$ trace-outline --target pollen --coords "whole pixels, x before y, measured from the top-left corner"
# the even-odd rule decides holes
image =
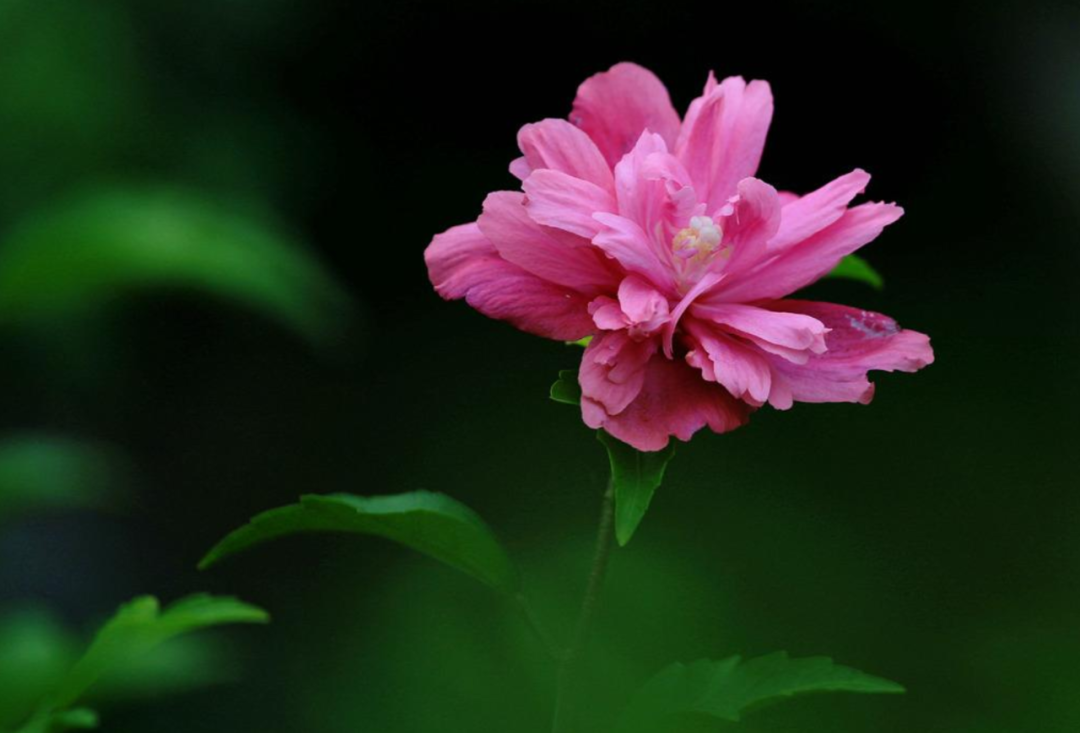
[[[723,239],[723,231],[710,216],[693,216],[689,222],[689,226],[679,231],[672,240],[672,248],[675,254],[682,259],[700,262],[709,259],[719,249]]]

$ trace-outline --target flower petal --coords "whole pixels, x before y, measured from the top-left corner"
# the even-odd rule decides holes
[[[826,336],[828,329],[822,322],[806,314],[785,312],[747,305],[731,303],[706,304],[699,302],[692,306],[694,317],[714,323],[730,333],[747,339],[765,351],[797,363],[805,363],[811,354],[820,354],[826,350]]]
[[[806,364],[799,366],[776,357],[771,357],[774,383],[769,402],[777,409],[788,409],[794,401],[809,402],[856,402],[867,404],[873,397],[873,387],[866,375],[871,370],[914,372],[932,363],[934,356],[927,335],[901,328],[891,319],[881,314],[833,304],[803,301],[781,300],[768,306],[789,313],[801,313],[821,322],[831,330],[826,336],[827,352],[811,355]]]
[[[564,341],[574,341],[594,332],[595,328],[587,309],[587,299],[579,293],[546,281],[503,259],[474,222],[452,228],[436,236],[424,253],[430,279],[439,295],[448,300],[464,298],[471,306],[490,317],[508,321],[521,330],[548,338]]]
[[[639,342],[631,338],[624,329],[605,333],[594,338],[585,351],[579,372],[579,379],[583,395],[603,408],[607,415],[618,415],[635,399],[642,388],[645,377],[645,366],[657,349],[656,341],[650,338]]]
[[[747,422],[753,408],[735,399],[722,386],[703,380],[700,372],[683,361],[673,361],[655,355],[646,365],[643,384],[638,394],[626,408],[614,415],[606,411],[602,403],[589,396],[583,384],[582,412],[584,421],[592,428],[603,429],[615,437],[642,451],[657,451],[666,447],[671,436],[687,441],[701,428],[707,426],[719,434],[732,430]]]
[[[709,381],[714,381],[724,386],[733,397],[744,400],[758,407],[768,400],[771,388],[771,369],[768,359],[761,351],[734,338],[715,328],[694,319],[688,319],[685,326],[692,347],[687,356],[687,363],[700,369],[704,378]]]
[[[679,131],[680,121],[664,85],[651,71],[632,63],[619,63],[609,70],[592,76],[579,86],[569,120],[590,135],[610,165],[614,166],[637,142],[643,131],[650,130],[660,135],[669,145],[673,145]]]
[[[730,277],[734,277],[763,259],[767,254],[767,243],[775,236],[781,221],[781,206],[778,193],[772,186],[756,178],[745,178],[738,183],[737,194],[731,205],[724,207],[724,214],[717,219],[724,232],[722,247],[730,248],[731,255],[727,260],[720,259],[713,261]]]
[[[877,237],[884,227],[900,218],[904,210],[894,204],[870,203],[847,209],[837,221],[809,238],[762,262],[750,271],[729,279],[717,288],[716,298],[731,302],[746,302],[783,297],[814,282],[829,273],[843,257],[857,250]]]
[[[546,119],[537,123],[525,125],[518,133],[518,145],[524,155],[524,160],[530,171],[550,168],[589,182],[609,191],[613,190],[612,170],[595,144],[584,131],[564,120],[558,119]]]
[[[869,174],[859,168],[838,178],[806,196],[798,197],[783,205],[779,229],[769,243],[769,251],[778,252],[802,241],[833,223],[843,215],[852,199],[864,191],[870,179]]]
[[[674,292],[676,287],[672,266],[661,259],[650,238],[636,222],[628,218],[614,214],[598,213],[593,216],[602,229],[593,239],[593,243],[610,257],[616,260],[629,272],[641,275],[663,290]]]
[[[616,207],[613,195],[597,185],[556,170],[542,169],[533,171],[523,184],[526,197],[526,208],[531,218],[539,224],[556,228],[591,239],[603,228],[592,216],[598,212],[613,212]]]
[[[524,195],[516,192],[494,192],[485,199],[483,213],[477,222],[481,231],[504,259],[550,282],[572,288],[590,296],[615,289],[620,279],[605,256],[586,239],[542,227],[530,217],[524,204]]]
[[[710,76],[711,83],[706,88],[706,95],[692,103],[674,149],[677,157],[682,160],[690,174],[694,186],[712,212],[734,194],[739,180],[755,175],[760,161],[773,112],[773,99],[768,82],[754,81],[748,84],[740,77],[729,77],[717,86]]]

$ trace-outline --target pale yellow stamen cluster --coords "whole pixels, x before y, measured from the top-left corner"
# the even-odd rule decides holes
[[[679,231],[675,236],[672,242],[672,248],[675,254],[681,258],[690,262],[699,263],[711,258],[714,253],[720,251],[721,256],[728,254],[728,249],[720,250],[720,246],[723,240],[723,232],[719,225],[710,217],[704,216],[695,216],[690,219],[689,226]]]

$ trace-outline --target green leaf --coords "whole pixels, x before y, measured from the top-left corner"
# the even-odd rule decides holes
[[[862,258],[856,255],[849,255],[844,257],[830,273],[827,277],[847,279],[863,282],[880,291],[884,284],[882,276],[877,272]]]
[[[54,689],[77,658],[79,647],[77,639],[48,612],[42,609],[27,609],[6,614],[0,618],[0,701],[0,730],[4,730],[26,719],[35,709],[43,697]]]
[[[591,335],[582,338],[576,341],[566,342],[569,346],[577,346],[585,348],[591,343],[594,337]]]
[[[99,721],[97,713],[90,709],[81,707],[50,713],[44,713],[36,716],[19,729],[16,733],[62,733],[69,730],[85,730],[98,728]]]
[[[600,430],[597,437],[607,450],[611,468],[611,477],[614,488],[616,505],[615,512],[616,536],[620,546],[625,546],[630,540],[645,515],[655,491],[661,484],[668,462],[673,458],[676,444],[672,440],[664,449],[654,452],[641,452]]]
[[[574,405],[579,405],[581,398],[581,389],[578,380],[578,372],[575,370],[560,370],[558,380],[554,383],[550,389],[549,395],[551,399],[557,402]]]
[[[246,525],[229,534],[208,553],[198,567],[205,568],[232,554],[275,538],[306,532],[342,532],[380,536],[412,548],[458,569],[498,590],[510,593],[516,592],[519,580],[517,570],[490,529],[470,508],[443,494],[419,491],[394,495],[366,497],[344,494],[302,496],[300,503],[271,510],[257,515]]]
[[[96,729],[99,723],[98,714],[93,710],[81,707],[58,712],[52,715],[47,728],[50,733],[59,733],[59,731]]]
[[[240,677],[237,661],[217,639],[209,635],[190,635],[170,639],[155,649],[152,654],[145,654],[119,667],[112,668],[99,679],[89,693],[90,702],[104,701],[112,702],[135,700],[185,692],[207,686],[235,681]]]
[[[157,599],[149,596],[139,597],[122,606],[118,611],[100,630],[82,658],[73,666],[47,701],[44,710],[51,712],[69,707],[83,696],[92,685],[112,671],[130,664],[137,664],[142,656],[174,637],[203,628],[232,623],[265,623],[269,619],[265,611],[232,598],[198,594],[183,599],[162,610]]]
[[[902,693],[905,688],[893,682],[833,663],[831,659],[823,657],[792,659],[780,652],[744,661],[736,655],[719,661],[701,660],[687,665],[676,663],[664,669],[644,685],[624,712],[619,729],[623,733],[662,731],[662,724],[677,716],[699,715],[737,723],[743,714],[760,706],[798,695],[821,692]]]
[[[65,315],[112,304],[130,293],[163,288],[194,290],[231,300],[269,316],[320,344],[339,332],[346,309],[346,296],[319,264],[298,245],[270,227],[191,194],[171,189],[96,192],[45,211],[15,230],[0,247],[0,323],[40,316]]]
[[[0,521],[20,513],[41,508],[82,508],[99,504],[125,480],[127,471],[123,461],[111,450],[103,446],[61,438],[41,436],[25,436],[0,442]]]

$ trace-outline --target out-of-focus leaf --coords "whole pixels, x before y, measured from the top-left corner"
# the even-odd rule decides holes
[[[655,491],[661,484],[668,462],[673,458],[675,451],[674,440],[661,450],[654,452],[642,452],[620,441],[603,431],[599,431],[597,436],[607,449],[611,468],[611,479],[614,487],[616,507],[615,511],[616,537],[621,546],[625,546],[635,532],[648,508]]]
[[[823,692],[902,693],[905,689],[896,683],[837,664],[824,657],[792,659],[780,652],[744,661],[736,655],[719,661],[702,660],[689,664],[676,663],[664,669],[644,685],[624,712],[619,728],[620,733],[650,733],[664,730],[663,723],[679,716],[704,716],[730,722],[738,722],[744,713],[757,707],[801,694]]]
[[[881,290],[884,284],[883,278],[877,271],[873,269],[867,261],[856,255],[846,255],[829,274],[828,277],[854,280],[865,283],[876,289]]]
[[[97,728],[99,721],[97,713],[93,710],[81,707],[49,713],[42,713],[36,716],[19,729],[16,733],[60,733],[71,730],[85,730]]]
[[[19,437],[0,442],[0,521],[22,512],[38,509],[96,506],[125,479],[126,469],[119,457],[111,450],[101,446],[69,439],[50,437]]]
[[[0,323],[38,315],[55,315],[109,305],[131,292],[160,288],[191,289],[235,301],[270,316],[320,344],[340,331],[347,308],[347,299],[336,283],[302,247],[268,226],[188,193],[170,189],[148,190],[138,189],[94,193],[39,213],[0,243]]]
[[[299,503],[271,510],[257,515],[246,525],[229,534],[209,552],[199,565],[205,568],[232,554],[275,538],[305,532],[341,532],[381,536],[412,548],[460,570],[498,590],[510,593],[517,591],[519,580],[516,568],[488,526],[468,507],[443,494],[420,491],[393,495],[366,497],[344,494],[303,496]]]
[[[35,208],[71,184],[113,169],[118,160],[130,157],[132,149],[144,145],[156,116],[145,113],[145,63],[141,63],[137,40],[124,3],[89,4],[80,0],[0,0],[0,213],[0,219],[6,226],[14,215]]]
[[[111,668],[95,683],[88,696],[92,703],[104,700],[112,702],[146,698],[169,694],[176,694],[211,685],[236,681],[239,671],[236,660],[229,655],[216,638],[205,635],[177,637],[164,642],[151,653],[132,659],[122,666]]]
[[[550,389],[549,395],[551,399],[557,402],[574,405],[579,405],[581,398],[581,389],[578,380],[578,374],[576,370],[560,370],[558,380],[554,383]]]
[[[578,346],[584,348],[588,346],[593,340],[593,336],[590,335],[576,341],[567,342],[568,345],[574,346]]]
[[[84,696],[93,685],[112,671],[139,662],[140,658],[174,637],[207,627],[235,623],[265,623],[269,619],[265,611],[233,598],[199,594],[187,597],[162,610],[157,599],[149,596],[139,597],[122,606],[118,611],[99,631],[87,651],[70,670],[47,700],[44,710],[51,712],[67,708]]]
[[[25,720],[45,695],[55,688],[77,657],[78,645],[75,637],[47,612],[41,609],[27,609],[0,616],[0,731]]]

